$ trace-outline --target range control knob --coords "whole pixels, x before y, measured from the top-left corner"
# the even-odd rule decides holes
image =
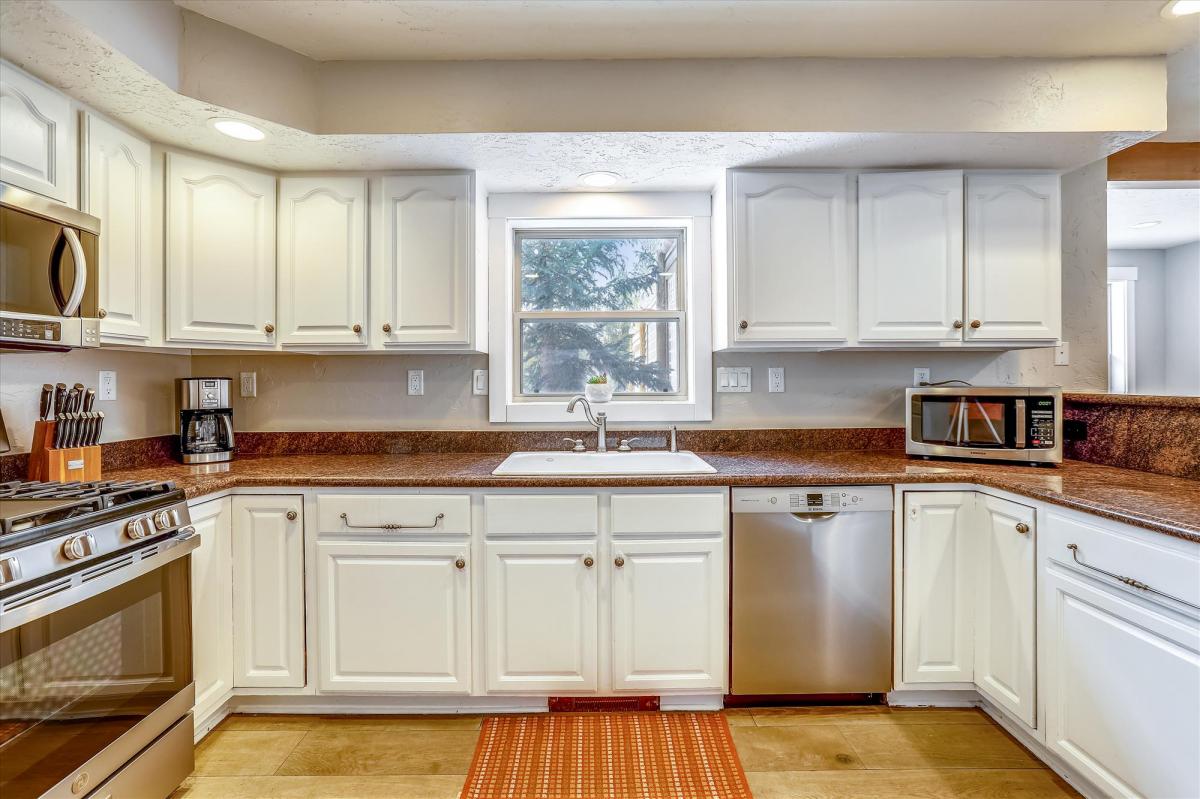
[[[8,557],[0,560],[0,585],[2,585],[19,580],[22,574],[20,565],[18,561],[15,557]]]
[[[90,532],[78,535],[72,536],[64,541],[62,549],[63,555],[69,560],[77,560],[92,555],[96,553],[96,543],[94,537]]]
[[[156,529],[160,531],[165,530],[177,525],[179,521],[178,511],[174,509],[169,509],[156,512],[153,516],[153,522]]]
[[[156,531],[149,517],[141,517],[130,520],[125,527],[125,533],[131,539],[137,540],[151,535]]]

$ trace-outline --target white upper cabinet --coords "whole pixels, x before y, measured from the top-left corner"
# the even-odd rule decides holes
[[[167,154],[166,237],[167,333],[172,342],[199,344],[274,346],[275,342],[275,251],[276,179],[274,175],[207,158],[176,153]]]
[[[732,345],[822,341],[842,342],[850,337],[851,242],[848,198],[853,177],[845,172],[822,173],[781,170],[777,171],[733,171],[729,172],[730,234],[729,337]]]
[[[472,173],[443,173],[386,176],[381,179],[378,206],[379,220],[373,255],[373,340],[386,348],[406,346],[415,349],[464,349],[471,343],[474,279],[474,177]]]
[[[98,217],[102,224],[99,240],[99,298],[102,338],[109,342],[159,344],[162,337],[162,282],[160,261],[154,251],[153,228],[156,223],[153,209],[150,144],[90,112],[84,115],[84,156],[82,210]]]
[[[859,338],[864,341],[956,341],[962,339],[963,315],[963,173],[958,170],[861,174],[858,179],[858,246]]]
[[[966,175],[967,250],[966,271],[967,320],[966,337],[968,341],[987,341],[1031,339],[1052,341],[1061,334],[1061,263],[1060,180],[1057,174],[1004,174],[987,173]]]
[[[974,681],[979,691],[1031,728],[1036,726],[1035,679],[1035,513],[1033,508],[994,497],[978,495],[978,504],[982,517],[977,544],[974,614]]]
[[[282,345],[349,346],[365,347],[369,338],[367,308],[367,179],[359,177],[282,177],[279,183],[278,234],[279,340]]]
[[[0,181],[37,193],[73,207],[77,206],[76,187],[77,161],[76,136],[76,121],[69,98],[5,62],[0,61]]]

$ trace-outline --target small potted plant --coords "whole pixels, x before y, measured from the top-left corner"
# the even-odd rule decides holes
[[[604,403],[611,400],[613,393],[613,385],[609,380],[606,374],[600,374],[589,377],[586,382],[585,389],[585,395],[589,402],[596,403]]]

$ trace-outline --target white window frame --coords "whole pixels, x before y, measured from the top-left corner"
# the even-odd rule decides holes
[[[680,328],[680,392],[671,395],[619,396],[602,406],[610,421],[646,423],[712,421],[711,236],[712,197],[706,193],[663,193],[632,193],[492,194],[488,199],[489,233],[489,319],[490,421],[520,423],[552,422],[578,425],[581,416],[565,412],[569,397],[520,397],[518,384],[516,326],[518,307],[515,248],[517,234],[524,231],[569,230],[573,232],[636,230],[683,231],[684,275],[682,293],[684,320]]]
[[[1135,267],[1109,267],[1107,284],[1108,294],[1108,337],[1109,393],[1136,394],[1136,299],[1135,290],[1139,270]],[[1114,306],[1118,310],[1123,320],[1123,330],[1113,330]]]

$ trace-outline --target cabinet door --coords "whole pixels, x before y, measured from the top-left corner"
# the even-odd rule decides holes
[[[1030,507],[981,494],[978,498],[981,521],[977,543],[974,609],[974,680],[980,692],[1032,728],[1036,726],[1035,678],[1035,511]]]
[[[859,339],[866,341],[957,341],[962,339],[963,309],[963,172],[956,170],[925,172],[861,174],[858,184],[859,232]]]
[[[1196,756],[1200,748],[1200,627],[1195,619],[1159,613],[1115,588],[1101,587],[1052,563],[1044,570],[1043,607],[1047,745],[1109,796],[1136,797],[1200,797],[1200,771]]]
[[[907,492],[905,496],[903,555],[903,680],[907,683],[971,683],[973,678],[973,552],[970,519],[974,506],[973,492]]]
[[[317,544],[318,572],[319,690],[382,693],[468,693],[471,689],[469,544],[422,544],[402,542],[362,542],[322,541]]]
[[[99,298],[102,338],[113,343],[159,343],[162,335],[161,266],[153,251],[153,211],[150,144],[90,112],[84,116],[86,144],[85,151],[83,210],[100,218],[103,232],[99,239]]]
[[[613,685],[616,690],[653,690],[670,689],[724,690],[727,658],[726,608],[724,540],[717,539],[701,541],[615,542],[612,587]]]
[[[489,692],[589,692],[597,689],[597,572],[594,541],[550,542],[515,541],[486,543],[486,617],[485,636],[487,687]],[[593,566],[586,565],[590,556]]]
[[[232,595],[231,502],[228,497],[203,503],[189,508],[192,523],[200,537],[200,545],[191,553],[192,592],[193,662],[196,699],[195,716],[197,727],[214,711],[218,709],[233,688],[234,674],[231,631],[233,622]]]
[[[734,342],[769,342],[845,340],[849,336],[850,269],[848,231],[848,176],[844,173],[778,172],[731,172],[733,309],[731,330]]]
[[[333,177],[283,177],[279,183],[278,249],[280,341],[283,345],[314,345],[365,346],[368,340],[366,252],[367,182],[365,178]]]
[[[472,267],[474,257],[473,206],[473,174],[428,174],[383,177],[380,202],[381,220],[373,288],[376,305],[375,320],[383,347],[413,345],[420,347],[447,345],[464,346],[470,342]]]
[[[167,157],[167,221],[166,238],[167,332],[171,341],[196,343],[270,345],[274,343],[275,303],[275,250],[276,180],[274,175],[195,156],[171,153]]]
[[[7,63],[0,62],[0,181],[37,193],[73,207],[78,203],[75,195],[76,151],[75,121],[69,98]]]
[[[301,687],[305,684],[303,534],[303,508],[300,496],[239,496],[233,498],[233,646],[236,687]]]
[[[969,174],[966,179],[967,261],[966,269],[968,340],[1058,339],[1061,331],[1061,260],[1060,183],[1058,174]]]

